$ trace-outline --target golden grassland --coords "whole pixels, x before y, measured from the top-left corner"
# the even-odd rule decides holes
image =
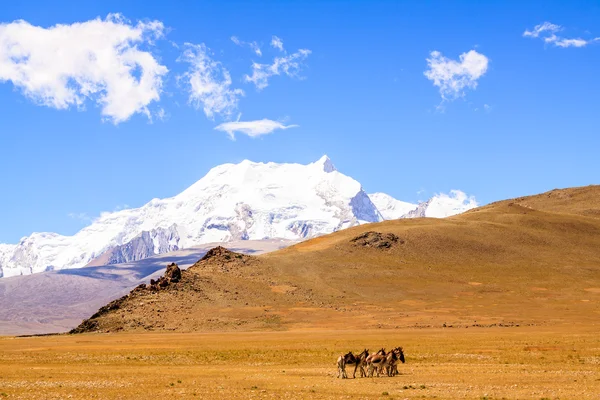
[[[197,399],[299,399],[303,398],[384,399],[598,399],[600,395],[600,338],[597,325],[584,326],[438,329],[388,329],[340,331],[317,330],[276,332],[182,333],[124,333],[69,335],[21,338],[6,337],[0,339],[0,398],[15,399]],[[407,362],[399,367],[400,376],[337,380],[335,361],[337,355],[348,350],[399,346],[404,346]]]

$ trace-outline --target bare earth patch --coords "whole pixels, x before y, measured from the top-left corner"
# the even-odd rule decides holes
[[[287,285],[278,285],[274,286],[271,286],[271,290],[276,293],[280,293],[283,294],[287,293],[292,292],[298,289],[298,288],[293,286]]]

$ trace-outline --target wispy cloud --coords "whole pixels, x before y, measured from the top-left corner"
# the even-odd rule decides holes
[[[438,87],[443,101],[450,101],[464,96],[466,89],[476,89],[478,81],[487,71],[489,62],[488,58],[474,50],[461,54],[458,61],[444,57],[439,51],[433,51],[427,59],[428,69],[423,73],[427,78],[432,81],[434,85]]]
[[[276,36],[272,36],[272,39],[270,43],[271,46],[281,51],[281,52],[285,52],[283,45],[283,41],[278,37]]]
[[[248,42],[242,41],[235,36],[231,37],[232,42],[241,47],[249,47],[256,55],[261,56],[262,56],[262,52],[260,47],[256,41]]]
[[[543,40],[544,43],[553,45],[557,47],[565,48],[570,47],[584,47],[595,42],[600,42],[600,36],[592,39],[572,38],[566,38],[556,34],[564,30],[562,26],[550,23],[551,22],[544,22],[544,23],[537,25],[531,30],[524,30],[523,37],[539,38]]]
[[[150,52],[140,50],[141,46],[153,44],[153,40],[163,36],[164,26],[158,21],[132,23],[119,14],[110,14],[104,19],[100,18],[68,25],[57,25],[47,28],[32,25],[22,20],[0,25],[0,82],[10,81],[29,98],[38,104],[59,109],[67,109],[73,106],[79,109],[85,109],[85,99],[91,99],[101,106],[102,115],[116,124],[125,121],[137,112],[152,117],[147,105],[160,99],[163,77],[168,71]]]
[[[197,108],[202,108],[206,116],[212,120],[216,114],[223,116],[230,116],[237,108],[240,97],[244,95],[244,91],[240,89],[231,89],[232,80],[229,71],[218,62],[213,60],[209,54],[209,49],[203,44],[197,45],[186,43],[184,52],[179,60],[190,64],[189,70],[177,79],[181,81],[184,81],[187,87],[189,95],[189,103]]]
[[[235,140],[235,132],[241,133],[253,138],[263,135],[269,134],[277,130],[283,130],[291,128],[298,127],[298,125],[285,125],[280,122],[267,119],[260,120],[227,122],[219,125],[214,129],[227,133],[232,140]]]
[[[562,30],[561,26],[553,24],[549,22],[545,22],[542,24],[536,25],[532,31],[526,30],[523,34],[524,37],[531,37],[536,38],[547,33],[548,34],[552,34]]]
[[[252,63],[252,75],[244,75],[244,81],[254,83],[257,89],[261,90],[268,86],[268,79],[273,76],[284,74],[290,77],[298,77],[303,65],[304,60],[311,54],[311,51],[307,49],[299,49],[297,52],[280,57],[275,57],[272,64],[268,64]]]

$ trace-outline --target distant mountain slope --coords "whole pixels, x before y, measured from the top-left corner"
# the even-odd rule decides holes
[[[0,244],[0,278],[48,271],[136,261],[159,254],[212,242],[228,242],[234,240],[258,240],[279,238],[289,240],[300,240],[332,232],[365,223],[378,222],[384,219],[412,216],[444,217],[462,212],[476,205],[475,201],[457,190],[449,195],[438,195],[424,203],[410,206],[381,193],[368,196],[357,181],[337,171],[329,158],[324,156],[317,161],[308,165],[292,164],[257,163],[246,160],[238,164],[226,164],[213,168],[200,180],[178,195],[164,199],[154,199],[142,207],[103,214],[91,224],[72,236],[65,236],[54,233],[34,233],[14,245]]]
[[[358,226],[302,242],[278,251],[255,257],[247,257],[218,249],[185,271],[182,280],[159,289],[139,288],[108,306],[80,325],[77,332],[104,331],[174,330],[178,331],[279,329],[294,328],[359,329],[373,327],[390,328],[408,326],[464,327],[586,323],[596,323],[600,312],[600,218],[572,214],[566,205],[561,213],[536,210],[509,200],[479,208],[445,219],[400,219]],[[536,196],[519,200],[556,208],[558,203],[544,203]],[[573,203],[576,210],[583,209],[580,203]],[[589,189],[600,195],[599,187]]]

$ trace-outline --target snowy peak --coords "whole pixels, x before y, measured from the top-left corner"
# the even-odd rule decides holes
[[[317,162],[313,163],[318,166],[326,173],[337,171],[334,165],[330,159],[327,155],[323,155]]]

